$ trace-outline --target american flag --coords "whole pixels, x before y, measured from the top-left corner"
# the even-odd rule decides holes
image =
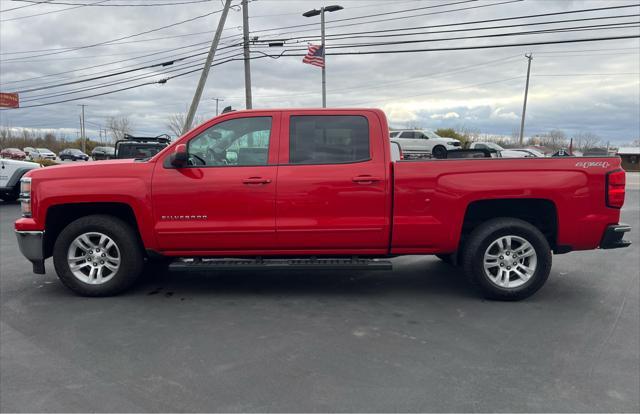
[[[302,59],[303,63],[304,63],[320,67],[325,67],[324,56],[324,47],[321,45],[309,45],[308,51],[307,55]]]

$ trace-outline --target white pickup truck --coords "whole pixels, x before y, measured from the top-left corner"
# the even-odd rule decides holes
[[[392,142],[397,142],[401,147],[405,157],[408,159],[415,158],[421,158],[426,155],[430,155],[436,158],[445,158],[447,151],[461,149],[461,145],[460,141],[452,138],[444,138],[429,130],[403,130],[401,131],[390,131],[390,138]]]
[[[0,161],[0,199],[7,201],[13,201],[17,199],[19,195],[20,180],[25,173],[33,169],[39,168],[42,166],[37,163],[1,158]]]

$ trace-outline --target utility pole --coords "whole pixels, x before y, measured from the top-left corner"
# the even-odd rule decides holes
[[[81,104],[81,115],[80,121],[81,125],[81,141],[82,151],[86,153],[86,140],[85,119],[85,104]]]
[[[216,116],[220,115],[219,114],[219,102],[223,102],[224,100],[225,99],[215,97],[217,98],[212,98],[210,99],[215,100],[216,104]],[[251,109],[249,108],[248,108],[246,109]]]
[[[221,35],[231,4],[231,0],[226,0],[224,6],[217,29],[215,34],[198,84],[184,125],[182,133],[186,133],[191,127],[199,103],[202,95],[202,92],[206,83],[207,77],[217,49]]]
[[[245,86],[246,109],[252,109],[252,97],[251,74],[250,59],[249,36],[249,23],[248,0],[242,0],[243,28],[243,44],[244,64]]]
[[[326,57],[325,34],[325,9],[326,8],[322,7],[321,12],[321,45],[323,56],[323,64],[321,69],[322,71],[322,107],[326,109],[326,67],[327,61]]]
[[[532,57],[532,53],[525,54],[525,56],[528,59],[527,74],[525,90],[523,107],[521,121],[519,141],[520,145],[523,145],[524,135],[524,130],[526,110],[528,93],[529,85],[530,73]]]

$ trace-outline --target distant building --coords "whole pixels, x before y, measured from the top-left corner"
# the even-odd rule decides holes
[[[621,157],[622,163],[622,168],[628,171],[640,171],[640,147],[620,147],[617,152],[617,155]]]

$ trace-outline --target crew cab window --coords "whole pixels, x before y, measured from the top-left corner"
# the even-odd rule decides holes
[[[248,118],[239,118],[225,121],[215,125],[201,133],[190,141],[188,145],[189,164],[196,166],[247,166],[266,165],[268,161],[268,153],[270,138],[272,117],[250,117]]]
[[[294,164],[324,164],[358,162],[370,159],[369,138],[369,127],[367,119],[363,116],[329,115],[323,116],[292,116],[290,122],[290,146],[289,163]]]

